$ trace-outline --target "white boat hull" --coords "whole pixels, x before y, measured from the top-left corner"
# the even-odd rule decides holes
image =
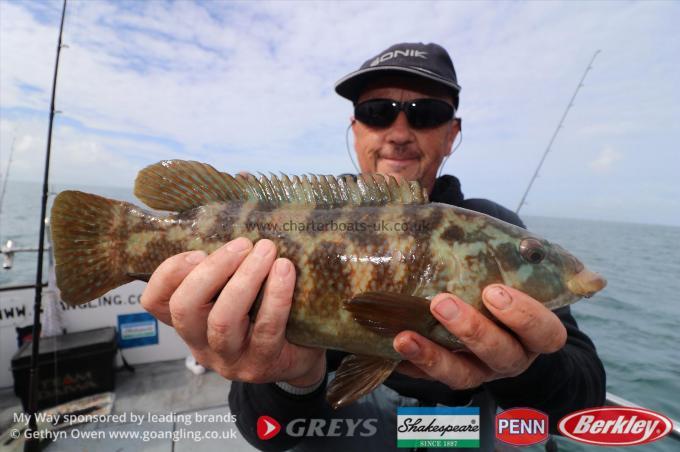
[[[119,316],[146,313],[139,300],[146,283],[136,281],[120,287],[95,300],[77,307],[71,307],[60,301],[56,302],[56,315],[46,319],[47,303],[54,303],[53,298],[45,296],[48,291],[44,289],[42,322],[44,332],[64,329],[70,333],[108,326],[119,327]],[[16,328],[32,324],[33,318],[34,290],[30,289],[0,292],[2,299],[0,306],[0,388],[13,386],[11,359],[18,349]],[[126,361],[132,364],[171,360],[183,358],[189,354],[189,350],[173,328],[157,321],[157,344],[142,345],[121,349]],[[118,367],[123,364],[119,353],[116,358]],[[153,333],[146,329],[147,336]],[[58,322],[57,326],[49,323]]]

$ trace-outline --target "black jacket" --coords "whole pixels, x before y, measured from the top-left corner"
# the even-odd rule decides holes
[[[519,406],[535,408],[549,414],[551,431],[556,434],[556,425],[560,418],[574,411],[588,407],[603,405],[605,400],[605,371],[592,342],[580,329],[567,306],[554,311],[562,321],[568,333],[566,345],[556,353],[540,355],[525,372],[516,377],[496,380],[474,390],[456,391],[439,382],[414,379],[395,372],[383,383],[401,395],[418,399],[423,406],[435,406],[439,404],[450,406],[466,405],[476,393],[488,390],[500,407],[507,408]],[[313,393],[302,396],[291,395],[272,384],[252,384],[233,381],[228,399],[232,412],[237,416],[237,425],[243,436],[254,446],[264,450],[284,450],[293,447],[300,439],[281,434],[268,441],[260,441],[256,433],[256,421],[260,415],[271,415],[284,426],[288,421],[299,418],[323,417],[328,408],[325,398],[326,381]],[[453,176],[446,175],[437,179],[430,198],[434,202],[446,203],[487,214],[513,224],[524,227],[523,223],[516,214],[500,205],[485,199],[464,199],[459,180]],[[328,372],[336,370],[346,353],[331,350],[327,352]]]

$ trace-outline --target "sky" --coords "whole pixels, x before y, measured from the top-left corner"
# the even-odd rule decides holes
[[[175,158],[203,161],[223,171],[341,174],[354,171],[344,143],[352,105],[334,93],[334,82],[396,42],[436,42],[449,49],[462,87],[460,115],[463,119],[463,140],[443,170],[460,178],[466,197],[488,198],[515,209],[593,53],[600,50],[521,212],[522,214],[661,224],[680,225],[680,57],[680,2],[319,2],[125,1],[73,0],[68,3],[58,81],[50,180],[62,186],[93,185],[131,187],[138,170],[159,160]],[[4,177],[11,152],[10,182],[42,179],[52,76],[62,1],[0,1],[0,175]]]

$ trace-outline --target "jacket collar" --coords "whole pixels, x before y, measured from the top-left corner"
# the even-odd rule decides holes
[[[436,179],[432,192],[429,197],[431,202],[437,202],[458,205],[462,203],[464,199],[459,179],[451,175],[444,175]]]

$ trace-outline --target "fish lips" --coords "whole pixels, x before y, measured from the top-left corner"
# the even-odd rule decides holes
[[[607,284],[606,279],[600,275],[585,268],[570,279],[567,283],[567,286],[572,293],[588,298],[603,289]]]

